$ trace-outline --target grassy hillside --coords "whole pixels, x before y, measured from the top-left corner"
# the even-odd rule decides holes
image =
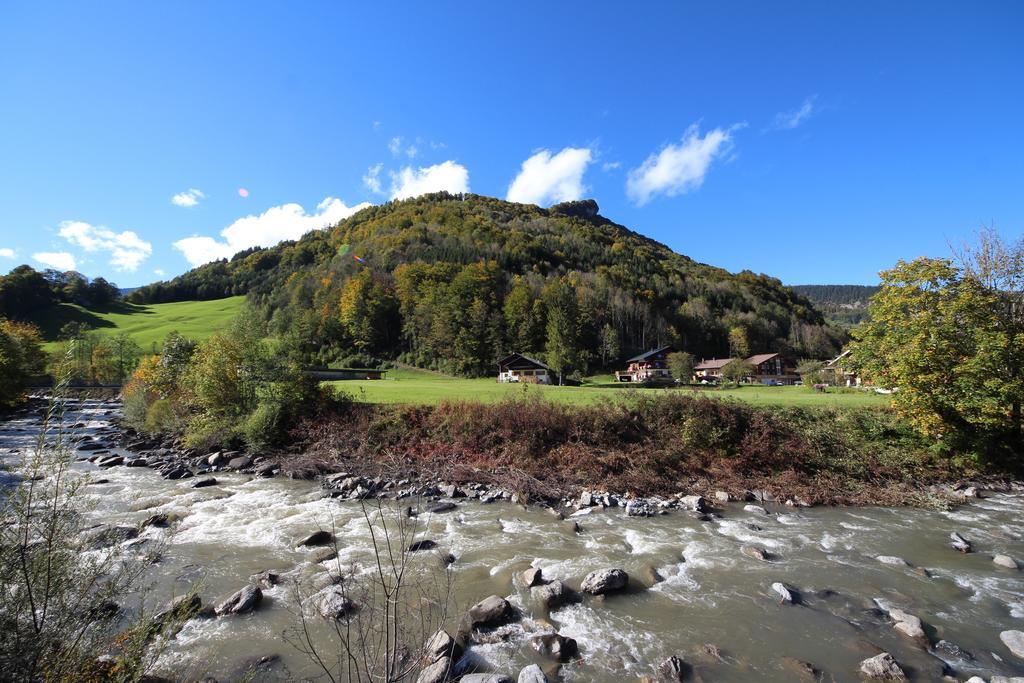
[[[241,311],[245,304],[245,296],[236,296],[223,299],[207,301],[191,301],[161,304],[140,304],[120,303],[104,310],[90,310],[75,304],[63,303],[48,307],[32,317],[32,321],[40,327],[48,344],[48,349],[54,347],[61,328],[69,322],[77,322],[85,324],[102,334],[114,334],[126,331],[147,352],[156,349],[170,331],[177,331],[187,337],[197,340],[205,339]]]
[[[726,390],[634,388],[627,384],[609,382],[605,376],[592,377],[581,386],[565,387],[497,383],[494,378],[465,379],[417,370],[398,369],[389,371],[385,380],[352,380],[329,382],[333,387],[350,395],[354,400],[365,403],[435,405],[443,400],[454,401],[461,400],[494,403],[506,398],[539,395],[556,402],[574,405],[588,405],[604,400],[622,398],[633,392],[641,392],[648,395],[659,394],[698,393],[720,399],[734,399],[755,405],[857,407],[884,407],[888,405],[887,397],[867,392],[847,393],[816,393],[804,387],[785,387],[749,386]]]

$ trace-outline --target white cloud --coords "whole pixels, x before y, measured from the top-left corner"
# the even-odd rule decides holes
[[[415,157],[418,153],[418,148],[414,145],[409,145],[405,151],[406,155],[411,159]]]
[[[388,147],[393,156],[397,156],[400,154],[402,143],[402,138],[397,136],[390,139]]]
[[[613,162],[606,162],[602,164],[602,171],[608,172],[617,169],[621,167],[621,162],[617,161]]]
[[[193,188],[187,190],[176,194],[171,199],[171,203],[177,206],[187,208],[196,206],[200,200],[205,197],[204,193],[197,189]]]
[[[7,248],[0,248],[0,256],[5,258],[12,259],[16,257],[16,253],[13,249]]]
[[[72,244],[76,245],[88,252],[108,251],[111,255],[110,264],[120,271],[135,271],[138,267],[152,252],[152,244],[141,239],[134,231],[125,231],[117,233],[103,226],[94,226],[81,221],[64,221],[60,223],[59,235]]]
[[[380,174],[383,168],[383,163],[379,163],[368,168],[362,179],[364,186],[372,192],[378,194],[383,194],[383,192],[380,178]]]
[[[584,172],[592,160],[593,154],[589,148],[566,148],[554,155],[544,148],[523,162],[519,173],[509,186],[506,198],[509,201],[534,204],[553,203],[579,199],[586,191],[583,181]]]
[[[156,276],[162,277],[166,274],[164,270],[157,268],[159,269],[154,269],[153,272]]]
[[[37,252],[32,255],[32,258],[43,265],[51,267],[61,271],[72,271],[77,270],[77,264],[73,255],[67,252]]]
[[[815,106],[816,94],[806,98],[799,108],[790,111],[777,113],[770,128],[777,130],[788,130],[795,129],[811,117],[815,111]]]
[[[719,127],[709,131],[702,137],[698,125],[694,124],[688,128],[679,144],[669,144],[659,152],[651,154],[640,166],[629,171],[626,188],[628,197],[639,206],[646,204],[656,193],[674,197],[700,187],[712,162],[732,149],[732,132],[746,124],[740,124],[724,129]]]
[[[221,240],[206,236],[193,236],[176,241],[172,245],[181,252],[193,267],[222,258],[229,258],[238,252],[255,246],[268,247],[284,240],[294,240],[311,231],[331,226],[371,204],[363,202],[351,208],[337,198],[327,197],[316,206],[316,212],[308,215],[300,204],[292,203],[272,207],[259,215],[250,215],[237,220],[220,232]]]
[[[413,197],[432,192],[447,191],[453,193],[463,193],[469,191],[469,173],[465,167],[451,160],[442,163],[416,169],[409,167],[402,168],[398,173],[392,172],[391,199],[400,199]]]

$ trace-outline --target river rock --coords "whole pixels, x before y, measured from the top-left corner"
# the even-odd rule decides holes
[[[102,458],[96,462],[98,467],[107,468],[123,464],[125,460],[123,456],[117,455]]]
[[[769,561],[769,553],[760,547],[752,546],[743,546],[741,549],[741,553],[749,557],[762,561]]]
[[[208,477],[207,478],[199,479],[192,484],[192,488],[203,488],[207,487],[214,486],[218,483],[215,477]]]
[[[899,566],[909,566],[907,562],[901,557],[895,556],[880,555],[876,557],[876,560],[884,564]]]
[[[170,516],[166,513],[156,513],[146,518],[140,525],[141,528],[153,527],[160,528],[164,528],[168,526],[171,520]]]
[[[343,588],[336,586],[329,586],[315,596],[318,613],[325,619],[340,620],[355,611],[356,607],[355,603],[346,596]]]
[[[267,478],[273,477],[276,472],[280,470],[280,465],[277,463],[267,463],[262,465],[261,465],[254,470],[255,474],[260,477]]]
[[[1024,632],[1017,630],[1008,630],[1000,633],[1000,639],[1007,648],[1018,658],[1024,659]]]
[[[223,454],[220,451],[209,454],[205,458],[206,463],[211,466],[216,466],[222,463],[224,460]]]
[[[422,669],[416,679],[416,683],[443,683],[447,681],[452,670],[452,660],[448,657],[442,657]]]
[[[684,496],[679,499],[681,505],[686,509],[697,512],[706,512],[710,509],[706,499],[702,496],[698,495],[687,495],[689,496]]]
[[[820,672],[809,662],[790,657],[784,657],[782,660],[783,665],[798,676],[801,680],[816,681],[821,680]]]
[[[427,539],[415,541],[408,548],[408,552],[415,552],[434,549],[437,545],[435,541]]]
[[[769,514],[767,510],[763,507],[758,505],[748,504],[744,506],[744,511],[758,514],[767,516]]]
[[[550,610],[556,609],[562,606],[574,602],[579,599],[575,592],[559,580],[554,580],[539,586],[532,587],[531,592],[535,599]]]
[[[463,676],[459,679],[459,683],[515,683],[511,678],[503,674],[476,673]]]
[[[517,683],[549,683],[549,680],[538,664],[532,664],[522,669],[519,674]]]
[[[521,573],[520,577],[524,586],[531,587],[541,585],[544,581],[541,568],[531,567]]]
[[[164,472],[162,476],[166,479],[171,480],[177,480],[189,478],[193,476],[192,472],[187,468],[180,466],[176,466]]]
[[[130,468],[139,467],[145,468],[149,466],[148,458],[138,457],[124,461],[125,466]]]
[[[263,594],[259,587],[252,585],[248,585],[235,593],[221,603],[216,606],[215,612],[218,616],[243,614],[253,611],[258,607],[262,600]]]
[[[917,617],[901,610],[897,609],[889,609],[889,616],[894,620],[894,629],[927,647],[929,640],[923,629],[921,620]]]
[[[249,467],[252,463],[252,459],[247,456],[239,456],[230,459],[227,463],[228,468],[237,470]]]
[[[153,625],[156,630],[161,630],[166,624],[169,619],[180,619],[184,620],[190,618],[201,610],[202,606],[201,598],[197,595],[193,594],[186,594],[175,598],[163,609],[156,613],[153,618]]]
[[[624,570],[616,568],[598,570],[592,572],[585,577],[581,585],[581,591],[595,595],[600,595],[621,590],[627,586],[628,582],[628,575]]]
[[[443,502],[431,506],[427,508],[427,513],[436,514],[452,511],[458,508],[457,504],[450,502]]]
[[[956,532],[950,533],[951,545],[954,549],[962,553],[969,553],[972,549],[971,543],[960,534]]]
[[[782,603],[791,604],[795,602],[795,598],[793,592],[784,584],[780,582],[776,582],[771,585],[773,591],[780,596],[780,600]]]
[[[131,526],[118,526],[105,525],[87,531],[83,534],[82,543],[84,548],[90,550],[96,550],[116,545],[135,538],[138,536],[138,529]]]
[[[457,661],[463,654],[463,649],[462,645],[443,629],[439,629],[427,642],[424,646],[424,656],[431,661],[436,661],[445,657],[449,658],[453,661]]]
[[[515,617],[515,612],[510,603],[505,599],[495,595],[491,595],[471,607],[468,614],[470,622],[473,627],[493,628],[513,621]]]
[[[277,573],[267,570],[253,575],[248,578],[252,584],[266,588],[271,588],[277,585],[280,581],[280,577]]]
[[[309,559],[312,563],[317,564],[337,558],[338,552],[333,548],[327,547],[329,548],[320,548],[311,553]]]
[[[297,543],[297,546],[302,547],[322,546],[332,542],[334,537],[330,532],[323,530],[319,530],[306,537]]]
[[[864,660],[860,664],[860,670],[867,678],[879,680],[892,680],[899,681],[906,680],[906,675],[889,652],[883,652],[875,656]]]
[[[625,508],[625,512],[627,516],[636,517],[649,517],[654,515],[655,513],[654,509],[648,501],[644,499],[636,499],[628,501]]]
[[[731,500],[731,496],[728,492],[719,490],[714,492],[714,497],[717,502],[723,503],[727,503]]]
[[[1009,556],[1001,554],[997,554],[992,558],[992,562],[996,565],[1007,569],[1016,570],[1019,568],[1018,564],[1014,559]]]
[[[530,638],[531,647],[542,656],[560,662],[567,662],[579,655],[578,645],[575,639],[556,633],[547,633]]]
[[[685,680],[689,669],[689,666],[682,659],[674,655],[660,663],[657,669],[658,680],[668,683],[679,683]]]

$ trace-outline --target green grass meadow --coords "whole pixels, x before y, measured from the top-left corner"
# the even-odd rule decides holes
[[[325,383],[361,402],[392,404],[396,403],[433,405],[445,400],[495,402],[511,397],[525,397],[538,396],[555,401],[579,405],[591,404],[603,400],[615,400],[639,393],[656,395],[671,392],[684,392],[724,399],[733,399],[757,405],[788,406],[808,406],[886,407],[890,404],[888,397],[865,391],[843,391],[832,389],[826,393],[817,393],[803,386],[787,387],[747,386],[731,389],[676,388],[643,388],[610,381],[610,376],[596,376],[587,380],[582,386],[566,387],[523,384],[502,384],[491,378],[472,379],[456,378],[426,371],[401,368],[387,371],[386,379],[333,381]]]
[[[148,353],[158,349],[169,332],[176,331],[191,339],[204,340],[217,330],[223,327],[242,310],[245,304],[245,296],[238,296],[218,300],[177,302],[161,304],[143,305],[120,303],[104,311],[89,310],[77,305],[65,303],[47,309],[34,318],[33,322],[39,326],[47,342],[47,351],[57,347],[57,338],[61,328],[69,322],[77,321],[88,325],[101,334],[115,334],[126,332]]]

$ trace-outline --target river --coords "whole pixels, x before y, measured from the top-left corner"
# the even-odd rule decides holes
[[[1024,665],[999,640],[1001,630],[1024,630],[1024,573],[992,564],[996,552],[1024,561],[1024,494],[986,493],[984,498],[949,512],[906,508],[767,508],[768,515],[746,510],[743,503],[721,504],[709,522],[681,512],[648,518],[626,517],[620,509],[598,510],[578,518],[581,531],[542,508],[460,501],[455,510],[426,519],[428,537],[454,556],[455,598],[461,610],[491,594],[503,595],[525,615],[489,643],[471,646],[469,657],[493,670],[514,676],[534,659],[527,638],[552,628],[577,640],[582,658],[561,667],[562,681],[623,682],[650,675],[663,659],[676,654],[692,666],[695,681],[800,681],[792,660],[807,661],[822,672],[817,680],[857,681],[860,662],[882,650],[890,652],[915,681],[940,678],[944,660],[960,681],[972,675],[1024,675]],[[168,544],[149,576],[158,603],[199,582],[204,603],[216,603],[246,584],[250,575],[267,570],[313,574],[327,570],[310,562],[311,551],[294,544],[319,527],[336,529],[343,565],[366,566],[370,560],[367,528],[358,503],[325,498],[313,482],[216,472],[217,485],[196,489],[193,479],[170,481],[145,468],[114,467],[100,471],[91,463],[77,463],[75,473],[109,481],[84,487],[96,523],[136,524],[154,513],[169,513],[181,519],[170,529],[145,528],[143,536]],[[280,664],[263,675],[266,680],[304,677],[315,673],[306,659],[282,640],[282,632],[296,623],[288,587],[284,584],[265,590],[261,608],[249,615],[190,620],[160,658],[163,669],[206,673],[223,681],[236,677],[240,661],[269,654],[280,655]],[[587,599],[544,615],[514,576],[532,565],[576,588],[591,570],[619,566],[631,575],[631,590],[602,599]],[[17,449],[29,449],[38,429],[37,418],[23,416],[0,424],[0,455],[9,466],[18,463]],[[922,619],[932,647],[926,649],[898,632],[880,608],[897,607]],[[84,434],[109,428],[109,404],[82,400],[65,419],[85,423]],[[782,603],[770,587],[777,581],[796,589],[798,604]],[[948,547],[952,530],[971,540],[975,551],[964,555]],[[759,546],[771,554],[767,562],[741,553],[743,546]],[[880,562],[879,555],[903,558],[906,566]],[[651,584],[652,568],[663,580]]]

